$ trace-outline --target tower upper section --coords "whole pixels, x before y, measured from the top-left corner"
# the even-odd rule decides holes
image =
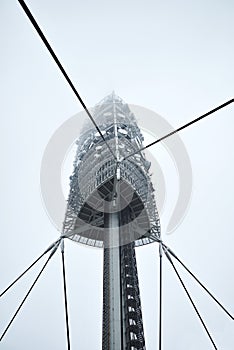
[[[77,142],[77,150],[74,165],[74,170],[70,180],[70,190],[67,209],[64,224],[64,234],[69,234],[72,239],[88,245],[102,247],[105,241],[105,228],[104,219],[108,201],[118,200],[118,209],[121,225],[121,244],[125,244],[135,240],[135,245],[142,245],[152,242],[152,236],[160,236],[159,220],[153,192],[154,192],[149,173],[150,164],[142,151],[126,159],[125,157],[142,148],[144,138],[137,124],[136,118],[127,105],[121,98],[112,93],[95,106],[92,114],[106,142],[105,143],[94,125],[88,120],[84,126]]]

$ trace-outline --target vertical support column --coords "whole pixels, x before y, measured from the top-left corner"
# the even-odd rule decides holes
[[[105,225],[106,238],[104,250],[104,269],[103,292],[103,335],[102,350],[122,350],[122,287],[121,282],[120,259],[119,234],[119,212],[107,212],[105,215],[104,225]],[[113,201],[108,203],[112,205]]]

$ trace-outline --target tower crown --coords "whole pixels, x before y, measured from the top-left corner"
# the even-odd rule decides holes
[[[118,208],[116,209],[121,217],[120,240],[122,245],[135,241],[135,245],[142,245],[152,242],[155,237],[160,235],[160,229],[159,220],[153,194],[153,188],[149,174],[150,162],[147,161],[143,152],[129,156],[142,147],[144,138],[137,124],[135,116],[131,111],[128,105],[118,96],[113,92],[94,107],[92,114],[106,142],[104,142],[100,134],[90,121],[85,124],[77,141],[77,149],[73,173],[70,179],[70,191],[64,225],[64,234],[68,234],[74,240],[86,244],[98,247],[103,247],[106,237],[104,221],[104,215],[106,208],[106,203],[118,195]],[[112,156],[109,147],[115,155],[116,159]],[[116,193],[116,179],[118,183],[118,190]],[[126,156],[130,157],[124,160]]]

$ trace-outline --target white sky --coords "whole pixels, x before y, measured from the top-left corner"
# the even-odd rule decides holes
[[[234,6],[231,0],[184,1],[86,1],[31,0],[26,1],[88,106],[93,105],[113,90],[128,103],[137,104],[156,111],[176,127],[186,122],[233,97],[234,85],[233,14]],[[80,110],[80,106],[16,1],[2,0],[0,5],[1,71],[1,163],[1,269],[1,291],[58,236],[44,209],[40,192],[40,167],[44,149],[54,131],[65,121]],[[234,176],[233,135],[233,106],[229,106],[215,115],[184,131],[180,135],[186,146],[192,163],[194,182],[192,202],[185,220],[175,233],[169,236],[164,234],[174,198],[170,193],[178,180],[172,164],[165,175],[167,180],[167,201],[162,222],[162,230],[165,242],[174,250],[226,306],[234,315],[233,248],[233,180]],[[57,254],[50,263],[0,346],[4,350],[51,349],[66,349],[64,312],[60,254]],[[72,349],[101,349],[102,291],[102,251],[67,242],[66,246],[67,274],[69,293],[71,336]],[[213,348],[169,265],[165,261],[164,272],[164,349],[192,350]],[[139,276],[147,350],[157,349],[157,287],[158,261],[157,246],[152,245],[137,249]],[[219,349],[232,350],[234,342],[233,322],[190,280],[186,278],[187,283],[216,342]],[[40,265],[0,300],[0,330],[4,329],[40,267]],[[157,145],[152,150],[157,158]]]

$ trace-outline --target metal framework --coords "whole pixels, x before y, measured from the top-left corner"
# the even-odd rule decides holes
[[[74,163],[74,170],[70,180],[70,191],[64,224],[63,235],[75,241],[97,247],[102,247],[104,251],[103,292],[103,350],[120,349],[145,349],[145,345],[139,287],[135,251],[135,247],[153,242],[160,239],[160,225],[153,192],[154,192],[149,173],[150,163],[146,159],[144,153],[135,154],[123,160],[126,155],[130,155],[142,147],[143,137],[137,124],[136,119],[126,103],[113,92],[98,104],[94,109],[93,114],[95,121],[105,138],[106,143],[90,122],[85,125],[77,142],[77,151]],[[112,157],[114,152],[116,159]]]

